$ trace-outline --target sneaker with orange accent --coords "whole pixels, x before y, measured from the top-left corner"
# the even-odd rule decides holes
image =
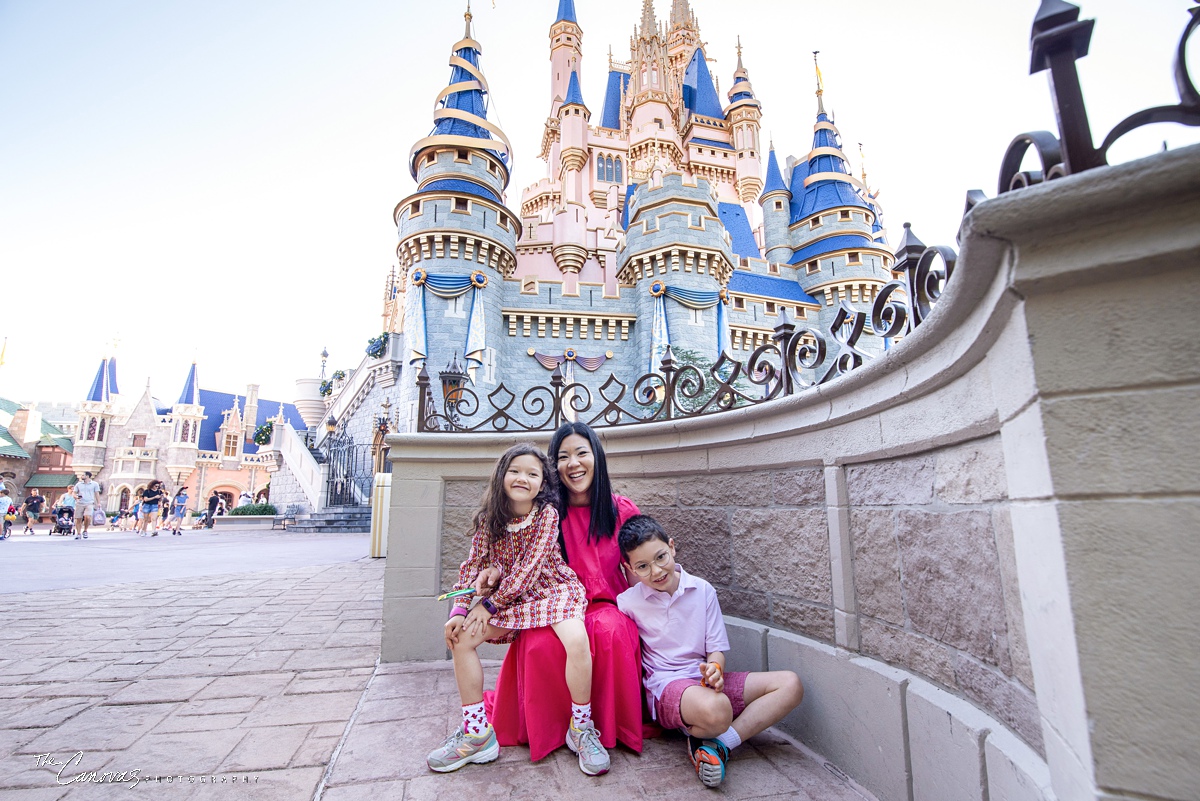
[[[699,740],[690,736],[687,741],[690,757],[699,779],[706,787],[715,788],[723,782],[726,772],[726,763],[729,757],[729,749],[720,741],[713,739]]]
[[[471,735],[464,732],[460,726],[442,742],[440,746],[427,756],[427,766],[435,772],[451,772],[469,763],[485,763],[493,761],[499,756],[499,745],[493,728],[489,726],[485,732],[479,735]]]

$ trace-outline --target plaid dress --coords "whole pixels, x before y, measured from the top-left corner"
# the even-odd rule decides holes
[[[471,586],[484,568],[495,566],[501,569],[502,577],[491,599],[500,611],[490,619],[490,624],[509,630],[504,636],[490,641],[499,644],[513,642],[517,630],[542,627],[570,619],[583,620],[587,604],[586,591],[573,570],[564,562],[558,546],[558,512],[552,505],[547,504],[508,524],[506,535],[493,544],[487,531],[479,526],[473,534],[470,554],[460,567],[459,580],[453,589],[464,589]]]

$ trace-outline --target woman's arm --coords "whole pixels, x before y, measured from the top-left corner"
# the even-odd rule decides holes
[[[519,599],[531,581],[541,570],[544,563],[557,548],[558,522],[558,514],[554,507],[548,504],[543,507],[535,520],[527,540],[517,554],[512,572],[502,578],[490,601],[499,609],[503,609]]]

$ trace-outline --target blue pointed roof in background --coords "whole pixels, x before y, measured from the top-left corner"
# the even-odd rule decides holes
[[[93,402],[105,402],[110,400],[109,383],[108,359],[102,359],[87,396],[85,400]]]
[[[572,70],[568,87],[567,95],[562,105],[578,105],[586,108],[586,104],[583,100],[577,71]]]
[[[802,196],[798,191],[796,172],[800,172],[801,165],[797,164],[793,174],[792,185],[793,197],[791,223],[795,223],[813,215],[832,208],[849,206],[871,209],[870,205],[863,199],[855,187],[849,182],[837,179],[819,180],[803,188],[803,178],[821,173],[850,175],[845,156],[824,153],[811,157],[805,166],[804,175],[799,182],[803,190]],[[824,127],[814,130],[813,149],[830,148],[841,152],[841,147],[835,131]],[[827,114],[822,110],[817,117],[817,123],[830,122]]]
[[[617,70],[610,70],[606,90],[600,127],[619,131],[620,123],[621,102],[623,94],[627,91],[631,75]]]
[[[108,392],[110,396],[119,394],[116,377],[116,361],[115,357],[110,357],[108,361],[107,378]]]
[[[216,437],[224,421],[223,412],[232,409],[236,400],[240,414],[245,415],[246,396],[200,389],[198,393],[201,405],[205,408],[206,418],[200,422],[200,432],[197,444],[200,450],[220,450]],[[280,402],[259,398],[257,417],[254,422],[255,428],[264,424],[278,413]],[[284,419],[297,430],[307,430],[304,422],[295,406],[290,403],[283,403]],[[245,441],[242,446],[244,453],[256,453],[259,447],[251,441]]]
[[[718,203],[718,214],[725,228],[730,233],[732,250],[737,255],[744,258],[761,258],[761,254],[753,235],[745,210],[739,204],[727,203]]]
[[[784,182],[774,149],[772,145],[769,152],[766,180],[761,198],[773,192],[788,192],[788,188]]]
[[[441,102],[444,108],[461,110],[485,119],[487,111],[486,99],[483,91],[479,89],[471,89],[452,93]],[[440,135],[455,135],[490,140],[491,136],[487,130],[468,121],[451,118],[444,118],[436,121],[432,133]],[[456,50],[456,55],[478,69],[479,65],[479,51],[469,46]],[[461,67],[455,65],[452,69],[449,85],[474,80],[473,76]]]
[[[559,0],[558,12],[556,22],[561,21],[565,21],[577,23],[575,9],[573,0]]]
[[[716,91],[702,47],[697,48],[685,72],[683,90],[684,105],[694,114],[720,119],[724,119],[724,112]]]
[[[193,361],[180,396],[178,402],[180,404],[194,404],[198,403],[197,365]]]

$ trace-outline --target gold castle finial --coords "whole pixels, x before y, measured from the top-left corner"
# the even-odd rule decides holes
[[[467,0],[467,6],[464,14],[465,24],[465,29],[464,38],[469,39],[471,38],[471,25],[473,18],[471,11],[470,0]]]
[[[860,156],[861,174],[861,178],[864,188],[867,184],[867,173],[865,167],[865,157],[862,143],[859,141],[858,146]]]
[[[742,57],[743,49],[740,40],[740,34],[737,38],[737,43],[736,50],[738,59],[737,68],[738,71],[744,71],[744,67],[742,61]]]
[[[819,51],[813,51],[814,63],[817,81],[817,89],[816,93],[818,101],[818,113],[824,113],[823,102],[823,78],[819,67],[818,58]]]

